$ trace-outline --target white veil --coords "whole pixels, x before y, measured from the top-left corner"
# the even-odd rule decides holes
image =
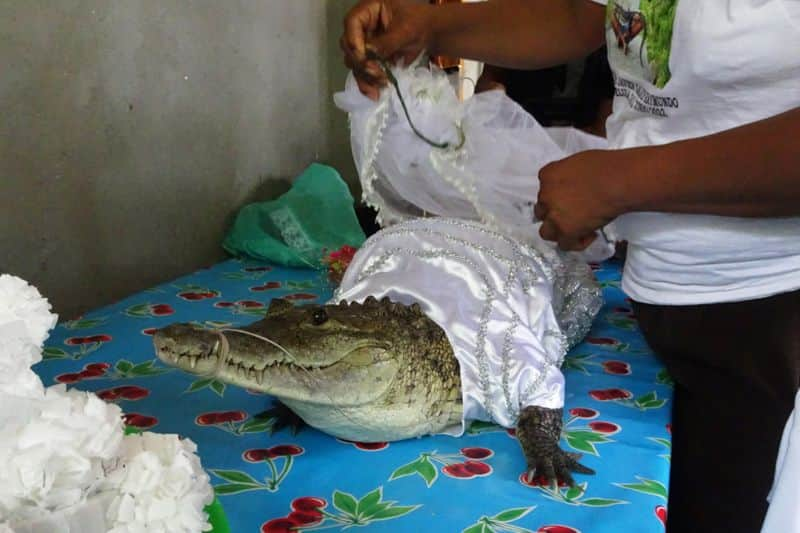
[[[551,245],[538,237],[538,224],[533,221],[533,206],[536,201],[539,187],[537,176],[540,168],[579,150],[605,147],[605,140],[570,128],[546,129],[502,91],[487,91],[460,102],[446,74],[437,68],[413,65],[407,68],[393,66],[390,71],[397,83],[396,89],[391,83],[382,91],[376,103],[360,92],[351,72],[345,90],[334,96],[335,104],[349,114],[353,155],[359,174],[365,202],[378,211],[378,223],[384,227],[413,218],[429,215],[478,221],[523,243],[538,247]],[[607,229],[581,257],[589,261],[598,261],[613,255],[613,244],[606,241],[611,229]]]

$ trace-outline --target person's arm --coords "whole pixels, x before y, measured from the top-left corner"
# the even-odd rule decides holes
[[[777,116],[706,137],[677,142],[653,148],[650,157],[654,179],[635,182],[629,179],[623,181],[620,188],[629,188],[630,194],[623,195],[617,200],[620,211],[660,211],[750,217],[776,217],[800,215],[800,107]],[[633,150],[630,156],[637,159],[647,155]]]
[[[604,44],[605,7],[589,0],[495,0],[487,2],[431,5],[413,0],[362,0],[346,16],[340,45],[345,55],[345,63],[356,75],[362,92],[373,97],[377,97],[377,87],[385,85],[385,77],[378,63],[367,58],[367,46],[383,58],[402,58],[408,63],[424,49],[430,53],[478,60],[504,67],[527,69],[544,68],[584,57]]]
[[[586,151],[548,165],[540,171],[540,191],[535,215],[544,222],[539,232],[545,239],[556,241],[564,249],[581,249],[590,243],[594,232],[621,214],[639,211],[669,212],[747,217],[773,217],[800,216],[800,107],[776,116],[711,135],[662,145],[618,150]]]
[[[605,7],[588,0],[494,0],[489,2],[467,3],[451,3],[437,6],[430,10],[431,41],[429,46],[432,52],[477,60],[503,67],[531,70],[549,67],[585,57],[604,44]]]
[[[474,93],[479,93],[491,90],[506,90],[506,70],[500,67],[497,67],[493,65],[485,64],[481,74],[475,85]]]

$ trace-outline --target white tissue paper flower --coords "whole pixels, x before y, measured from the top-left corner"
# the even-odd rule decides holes
[[[119,494],[111,503],[107,516],[112,527],[109,533],[132,533],[142,531],[161,533],[176,533],[190,531],[208,531],[211,527],[203,510],[214,499],[208,476],[202,468],[196,452],[196,445],[189,439],[180,439],[175,435],[162,435],[146,432],[137,436],[128,436],[123,442],[120,457],[120,465],[110,473],[104,484],[112,484]]]
[[[118,453],[123,436],[121,410],[118,406],[104,402],[93,394],[74,390],[66,390],[63,385],[47,388],[42,398],[15,402],[6,397],[0,407],[0,463],[6,466],[0,470],[0,515],[12,519],[33,517],[45,510],[58,510],[80,503],[91,493],[105,476],[103,461],[112,459]]]
[[[34,344],[41,347],[48,336],[49,332],[57,323],[57,315],[50,312],[51,306],[47,300],[41,295],[37,289],[18,277],[6,274],[0,274],[0,324],[4,324],[21,321],[26,329],[29,337]]]
[[[211,529],[203,508],[214,499],[208,475],[203,471],[193,442],[170,435],[146,434],[124,437],[122,411],[117,405],[105,402],[92,393],[66,389],[64,384],[46,388],[30,367],[41,360],[41,348],[57,318],[50,310],[50,305],[35,288],[15,276],[0,275],[0,466],[0,533],[42,533],[52,531],[55,523],[72,531],[126,533],[152,532],[192,533]]]
[[[38,376],[30,367],[41,359],[41,349],[30,340],[25,332],[14,326],[17,322],[0,326],[0,394],[10,394],[34,398],[41,397],[44,392],[44,386]],[[4,407],[0,405],[0,413]]]

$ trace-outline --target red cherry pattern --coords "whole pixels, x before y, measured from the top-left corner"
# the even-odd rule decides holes
[[[294,445],[276,445],[269,448],[269,452],[276,457],[283,456],[293,456],[300,455],[304,453],[304,449],[302,447]]]
[[[588,425],[593,431],[606,434],[613,434],[619,432],[620,428],[617,424],[609,422],[599,421],[591,421]]]
[[[123,419],[126,425],[135,427],[141,429],[147,429],[157,425],[158,419],[154,417],[137,413],[127,413],[123,415]]]
[[[537,531],[537,533],[581,533],[580,531],[574,528],[568,526],[560,525],[548,525],[540,527]]]
[[[661,521],[664,526],[666,526],[668,512],[666,507],[662,505],[657,505],[654,510],[656,517]]]
[[[256,463],[261,462],[267,459],[271,459],[277,456],[271,453],[269,449],[251,449],[245,451],[242,456],[245,461],[252,463]]]
[[[241,300],[237,302],[236,302],[239,306],[249,308],[259,308],[264,306],[265,305],[261,302],[250,300]]]
[[[292,520],[302,525],[309,525],[314,524],[321,521],[323,515],[318,511],[293,511],[286,517],[290,520]]]
[[[469,472],[475,476],[484,476],[489,475],[492,471],[491,466],[483,462],[474,460],[469,460],[464,462],[464,468]]]
[[[112,340],[112,336],[105,334],[99,334],[101,335],[96,335],[84,337],[73,337],[67,338],[64,342],[65,344],[73,346],[77,345],[93,343],[99,343],[108,342]]]
[[[295,533],[301,524],[287,517],[273,519],[261,525],[261,533]]]
[[[82,379],[81,375],[77,373],[68,373],[59,375],[55,378],[59,383],[70,384],[78,382]]]
[[[343,439],[336,439],[341,442],[353,445],[353,446],[362,451],[374,452],[383,450],[389,447],[389,442],[363,442],[351,441]]]
[[[87,379],[98,378],[104,376],[107,369],[110,368],[110,364],[103,362],[101,363],[94,363],[85,365],[81,371],[77,373],[70,373],[58,375],[55,379],[58,383],[71,384]]]
[[[170,315],[174,313],[174,309],[168,304],[155,304],[150,306],[150,313],[155,316],[165,316]]]
[[[442,472],[451,477],[456,478],[463,479],[467,479],[473,477],[473,474],[466,469],[466,465],[463,463],[452,463],[454,464],[447,465],[442,468]]]
[[[576,418],[583,419],[591,419],[595,418],[600,414],[596,410],[588,408],[574,408],[569,411],[571,416]]]
[[[97,392],[97,396],[106,401],[112,401],[120,399],[133,401],[142,399],[149,395],[149,390],[141,387],[129,385],[102,390]]]
[[[259,292],[281,288],[282,285],[281,282],[275,281],[270,281],[261,285],[252,287],[251,286],[249,290],[253,292]]]
[[[152,327],[150,328],[145,328],[140,332],[144,335],[150,336],[154,335],[156,331],[160,328]]]
[[[291,502],[291,510],[287,516],[275,518],[261,525],[261,533],[284,533],[295,532],[299,527],[315,525],[323,520],[323,516],[321,509],[327,508],[327,501],[317,497],[308,496],[296,498]]]
[[[475,477],[481,477],[490,475],[492,471],[491,466],[481,461],[469,460],[462,463],[454,463],[447,465],[442,468],[442,472],[450,477],[458,479],[469,479]]]
[[[463,456],[473,460],[489,458],[493,455],[493,451],[489,449],[480,447],[466,447],[459,450]]]
[[[633,394],[628,390],[616,388],[611,388],[609,389],[593,390],[588,393],[594,399],[598,401],[610,401],[624,399],[629,399],[633,397]]]
[[[178,294],[178,298],[179,297],[185,300],[191,301],[202,300],[204,297],[199,293],[187,292],[183,292]]]
[[[315,497],[301,497],[293,500],[291,504],[292,509],[298,511],[315,511],[321,508],[325,508],[328,504],[324,499]]]
[[[226,411],[224,412],[210,412],[201,414],[196,417],[195,424],[203,426],[220,424],[230,422],[239,422],[244,420],[247,418],[247,414],[242,411]]]
[[[368,451],[377,451],[385,449],[389,446],[389,442],[374,442],[370,443],[360,442],[353,442],[352,444],[357,448],[361,450]]]
[[[626,362],[618,361],[604,361],[602,365],[606,373],[614,375],[631,375],[631,369],[630,365]]]

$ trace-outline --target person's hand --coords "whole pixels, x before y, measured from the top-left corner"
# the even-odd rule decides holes
[[[486,64],[483,68],[483,72],[476,83],[474,91],[476,94],[492,90],[500,90],[505,92],[506,88],[503,81],[504,77],[504,70],[492,65]]]
[[[542,168],[539,173],[540,189],[534,212],[537,220],[541,220],[540,234],[544,239],[557,242],[561,249],[577,251],[585,249],[595,240],[597,231],[622,213],[618,202],[621,192],[616,177],[626,171],[619,151],[605,150],[591,150],[582,152],[549,164]]]
[[[345,65],[353,71],[362,93],[373,99],[377,99],[380,87],[386,85],[386,76],[378,61],[368,57],[367,50],[373,51],[378,57],[391,61],[403,60],[405,64],[409,64],[430,44],[431,36],[428,17],[430,6],[413,0],[361,0],[346,16],[344,22],[344,32],[340,39],[340,46],[344,54]]]

